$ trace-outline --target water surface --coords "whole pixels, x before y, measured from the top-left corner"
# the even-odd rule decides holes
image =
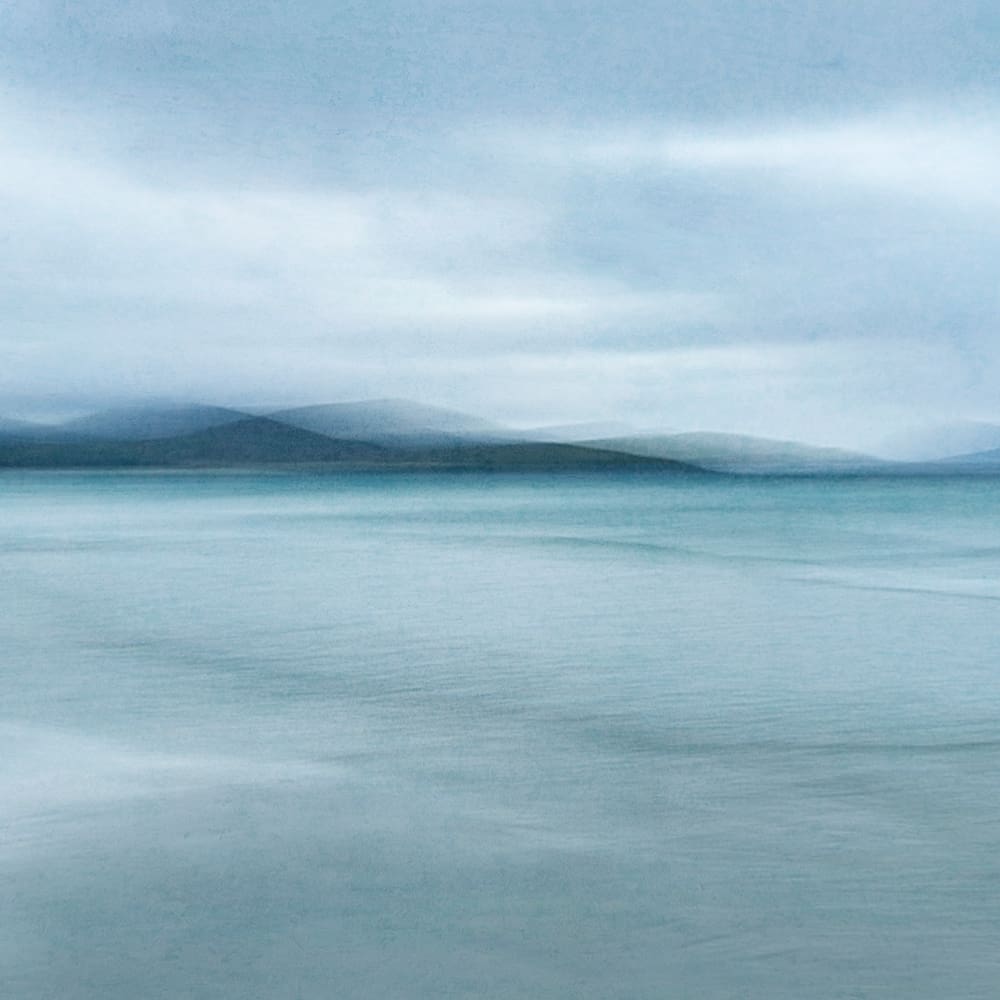
[[[0,994],[13,998],[555,998],[995,998],[1000,956],[1000,492],[990,480],[765,480],[449,475],[59,474],[0,474],[0,878]]]

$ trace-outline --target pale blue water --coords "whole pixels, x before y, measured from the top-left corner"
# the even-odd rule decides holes
[[[764,481],[452,476],[368,477],[4,473],[0,478],[0,997],[50,1000],[417,998],[995,998],[1000,992],[1000,484],[985,480]]]

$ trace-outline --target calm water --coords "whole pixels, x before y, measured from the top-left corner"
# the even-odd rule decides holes
[[[678,481],[450,476],[320,477],[0,474],[0,995],[11,1000],[145,1000],[153,998],[708,998],[996,998],[1000,983],[1000,484],[987,481]]]

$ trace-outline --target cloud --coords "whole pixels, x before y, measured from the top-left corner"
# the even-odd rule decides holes
[[[11,305],[43,295],[49,315],[58,302],[96,318],[137,318],[145,307],[148,320],[169,316],[183,339],[178,317],[188,313],[194,337],[202,338],[205,321],[228,317],[250,330],[270,326],[267,336],[287,341],[324,332],[350,350],[355,334],[395,341],[416,331],[458,349],[483,337],[571,337],[603,324],[638,319],[667,325],[708,319],[718,314],[721,304],[710,294],[672,289],[634,289],[624,282],[577,273],[552,257],[555,207],[528,196],[504,196],[450,189],[359,189],[280,186],[245,176],[230,178],[228,184],[178,184],[130,169],[89,145],[45,135],[8,105],[0,152],[0,200],[11,239],[0,250],[4,265],[0,291]],[[133,337],[146,324],[135,323]]]
[[[1000,189],[995,182],[1000,170],[1000,112],[990,108],[963,111],[933,106],[816,123],[730,129],[664,129],[653,126],[627,129],[585,130],[558,137],[522,136],[522,147],[534,148],[543,159],[612,171],[704,171],[763,175],[783,184],[790,180],[828,195],[851,189],[912,200],[944,203],[953,208],[1000,210]]]
[[[269,162],[263,175],[244,149],[178,166],[114,142],[115,117],[40,110],[21,94],[0,99],[0,204],[7,236],[0,244],[4,410],[30,417],[33,396],[53,412],[148,395],[284,404],[389,395],[411,396],[521,423],[623,418],[639,424],[745,430],[850,444],[877,421],[896,426],[924,413],[983,415],[996,369],[995,286],[988,264],[998,248],[991,213],[998,200],[985,178],[998,156],[990,113],[885,114],[792,126],[749,122],[738,128],[553,128],[541,136],[512,121],[474,135],[461,127],[421,137],[421,151],[437,142],[436,174],[422,163],[366,180],[347,174],[310,175]]]
[[[556,352],[523,350],[452,359],[446,372],[431,358],[413,359],[404,377],[441,399],[454,399],[455,385],[475,384],[477,410],[525,426],[569,422],[584,415],[600,420],[629,420],[639,428],[741,432],[805,440],[820,444],[851,444],[858,447],[875,447],[889,427],[904,426],[911,421],[914,397],[930,412],[953,405],[953,400],[968,390],[968,368],[947,343],[917,345],[905,339],[841,339],[804,343],[760,340],[736,344],[610,351],[585,348]],[[405,391],[408,384],[397,380],[393,390]]]

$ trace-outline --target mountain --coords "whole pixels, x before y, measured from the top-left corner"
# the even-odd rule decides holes
[[[395,471],[438,470],[568,472],[619,471],[665,473],[699,473],[703,471],[678,462],[580,446],[534,442],[503,443],[469,442],[444,446],[391,448],[370,442],[330,437],[264,417],[253,417],[170,438],[113,441],[91,438],[53,442],[8,439],[0,441],[0,467],[57,468],[169,468],[308,467]]]
[[[511,436],[521,440],[567,443],[576,443],[604,439],[628,437],[635,434],[634,429],[625,423],[610,421],[600,422],[594,421],[574,424],[546,426],[509,432]]]
[[[869,456],[833,448],[816,447],[798,443],[742,435],[708,432],[692,432],[679,434],[625,437],[590,441],[586,445],[632,454],[656,457],[692,464],[715,471],[749,474],[808,474],[880,471],[890,468],[889,464]]]
[[[945,469],[950,472],[961,470],[967,470],[971,472],[985,472],[1000,471],[1000,447],[983,451],[960,455],[951,456],[929,464],[934,469]]]
[[[0,434],[15,436],[19,434],[30,433],[44,425],[5,417],[0,417]]]
[[[508,440],[512,435],[498,425],[468,414],[400,399],[382,399],[360,402],[325,404],[290,409],[269,413],[269,418],[291,426],[336,438],[362,440],[397,446],[422,446],[459,443],[464,440]]]
[[[1000,448],[1000,425],[987,422],[959,421],[951,423],[917,428],[894,434],[885,440],[879,450],[882,453],[906,461],[926,462],[987,452]]]
[[[42,424],[10,418],[0,417],[0,438],[12,437],[17,438],[34,438],[52,429],[49,425]]]
[[[189,468],[275,466],[402,470],[557,471],[620,471],[691,472],[697,470],[669,458],[542,440],[524,440],[495,424],[464,413],[397,399],[300,407],[257,417],[234,409],[203,405],[144,405],[107,410],[51,427],[14,420],[0,425],[0,467],[69,468]]]
[[[109,441],[92,438],[61,442],[0,441],[0,466],[46,468],[121,467],[231,467],[265,465],[295,465],[385,462],[385,451],[376,445],[353,441],[341,441],[288,426],[266,418],[253,417],[169,438]]]
[[[0,441],[9,440],[62,442],[75,439],[79,436],[66,429],[63,424],[52,424],[33,422],[0,417]]]
[[[216,406],[196,404],[168,404],[156,406],[132,406],[105,410],[63,423],[59,428],[63,433],[119,441],[133,441],[171,438],[242,421],[251,416],[245,412]]]
[[[584,472],[638,472],[705,475],[707,471],[689,464],[659,457],[629,454],[622,451],[577,445],[542,442],[507,442],[503,443],[469,443],[452,446],[402,450],[396,453],[395,462],[400,468],[483,471]]]
[[[621,425],[583,424],[516,431],[458,411],[394,398],[290,408],[261,416],[230,408],[197,404],[157,404],[107,410],[54,426],[0,418],[0,467],[70,468],[131,467],[192,468],[262,466],[398,470],[587,471],[712,472],[769,475],[833,474],[944,475],[1000,472],[1000,446],[975,450],[944,461],[892,462],[849,451],[744,435],[706,432],[650,434],[620,433]],[[985,440],[1000,427],[977,425],[976,432]]]

